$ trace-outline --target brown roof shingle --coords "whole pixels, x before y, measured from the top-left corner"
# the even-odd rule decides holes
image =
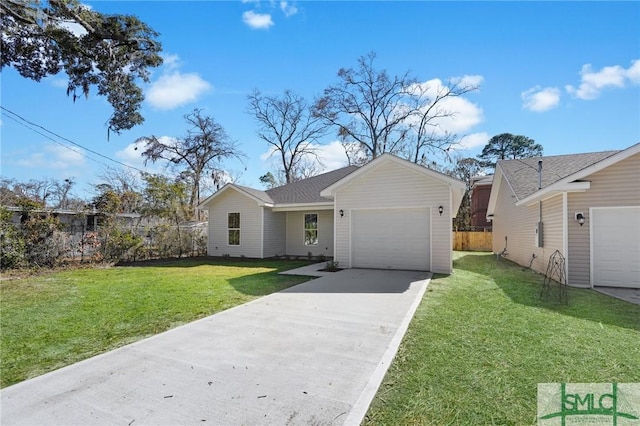
[[[322,190],[338,181],[358,169],[358,166],[348,166],[336,170],[291,183],[264,191],[265,194],[277,204],[302,203],[328,202],[328,199],[320,196]]]
[[[503,174],[511,186],[518,200],[524,199],[537,191],[539,183],[538,170],[538,161],[542,160],[542,189],[566,177],[578,172],[615,154],[621,151],[604,151],[601,152],[564,155],[506,160],[499,160],[497,166],[502,170]]]

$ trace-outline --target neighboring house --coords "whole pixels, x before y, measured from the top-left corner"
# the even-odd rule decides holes
[[[96,209],[82,211],[61,209],[45,208],[29,210],[27,215],[22,207],[14,206],[4,206],[8,211],[12,212],[11,222],[15,225],[20,226],[27,219],[28,215],[32,215],[51,216],[57,218],[60,224],[64,226],[66,230],[72,233],[81,233],[84,231],[94,231],[102,225],[105,214],[95,210]],[[135,213],[117,213],[115,217],[118,224],[124,228],[134,228],[140,226],[152,226],[158,223],[157,219],[142,217],[142,215]]]
[[[493,179],[493,175],[486,176],[476,176],[471,179],[470,199],[471,209],[471,225],[474,229],[479,228],[492,228],[492,223],[487,218],[487,212]]]
[[[209,224],[208,254],[214,256],[226,255],[265,258],[281,255],[304,256],[311,255],[333,258],[343,267],[354,267],[423,270],[450,274],[452,267],[452,219],[457,213],[465,188],[464,182],[388,154],[384,154],[361,168],[351,166],[264,191],[233,184],[228,184],[201,203],[200,208],[208,210]]]
[[[545,272],[550,255],[557,249],[566,257],[565,269],[568,284],[577,287],[603,286],[640,288],[640,143],[624,150],[498,161],[487,216],[493,220],[493,249],[496,254],[506,250],[508,258],[522,265],[530,266],[536,271]],[[541,160],[541,177],[537,171]]]

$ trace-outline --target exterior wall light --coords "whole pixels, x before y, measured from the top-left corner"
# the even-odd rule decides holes
[[[344,215],[344,210],[342,209],[339,210],[340,217],[343,217]]]
[[[585,222],[585,218],[583,213],[581,212],[575,214],[575,218],[576,220],[582,227]]]
[[[442,205],[441,204],[438,208],[439,215],[442,216],[444,209]]]

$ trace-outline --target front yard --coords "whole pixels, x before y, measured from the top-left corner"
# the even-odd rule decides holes
[[[453,275],[434,277],[365,420],[369,425],[536,424],[536,395],[538,383],[554,382],[640,382],[640,306],[617,300],[590,290],[570,289],[568,306],[551,301],[540,301],[538,296],[542,277],[505,260],[497,261],[492,254],[456,252]]]
[[[229,261],[215,263],[211,260],[176,260],[150,266],[85,269],[51,273],[22,279],[4,280],[0,282],[0,339],[2,355],[0,361],[0,387],[4,387],[195,320],[305,281],[306,277],[280,276],[276,272],[304,265],[309,262],[279,261]]]
[[[538,299],[542,277],[505,260],[497,261],[492,254],[458,252],[452,276],[434,276],[396,357],[365,419],[365,424],[377,425],[430,424],[534,424],[536,417],[536,392],[538,382],[640,382],[640,307],[588,290],[569,289],[569,305]],[[153,265],[67,271],[0,282],[0,340],[2,352],[0,363],[0,385],[4,387],[265,295],[305,281],[304,277],[280,276],[276,272],[308,263],[287,261],[241,261],[182,260]]]

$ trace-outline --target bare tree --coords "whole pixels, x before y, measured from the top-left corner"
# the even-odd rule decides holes
[[[71,178],[67,178],[62,181],[53,181],[53,185],[51,189],[51,194],[55,202],[54,207],[61,209],[68,209],[70,206],[69,200],[70,196],[70,192],[72,188],[76,182]]]
[[[279,156],[285,178],[285,183],[289,183],[300,177],[295,173],[301,169],[301,162],[311,162],[310,157],[318,161],[316,141],[326,133],[327,126],[319,116],[313,116],[307,103],[304,98],[287,89],[282,96],[266,96],[256,89],[248,97],[249,102],[248,111],[259,123],[258,136],[270,145],[273,155]]]
[[[451,81],[445,85],[439,84],[439,79],[435,86],[427,84],[414,84],[409,90],[415,99],[415,108],[412,114],[407,119],[411,130],[406,145],[406,157],[415,163],[426,163],[428,154],[438,151],[447,154],[458,138],[456,134],[442,128],[442,120],[455,117],[458,112],[446,107],[446,99],[455,98],[479,89],[479,85],[465,83],[461,80]]]
[[[340,82],[325,89],[322,96],[314,102],[314,116],[322,118],[326,123],[337,128],[338,137],[343,144],[355,143],[358,148],[363,151],[367,159],[373,159],[385,152],[397,152],[407,136],[408,128],[406,120],[415,112],[415,106],[411,105],[412,93],[407,90],[417,82],[408,72],[401,76],[389,76],[385,70],[379,71],[374,68],[376,53],[372,52],[359,58],[357,68],[340,69],[337,74]],[[350,159],[354,157],[354,152],[346,153]]]
[[[239,158],[242,156],[235,141],[231,140],[222,126],[209,116],[203,116],[200,109],[194,109],[194,111],[184,116],[189,128],[187,136],[181,139],[177,139],[152,136],[139,138],[136,143],[145,145],[145,151],[141,153],[145,160],[145,164],[149,161],[155,162],[161,159],[167,160],[176,166],[184,168],[180,174],[181,179],[189,182],[191,188],[190,192],[189,203],[194,213],[200,196],[200,182],[206,172],[215,173],[222,159],[233,157]]]
[[[106,184],[117,193],[121,194],[128,191],[141,192],[142,188],[141,176],[139,171],[133,169],[122,167],[117,168],[109,167],[105,167],[98,176],[102,184]]]

